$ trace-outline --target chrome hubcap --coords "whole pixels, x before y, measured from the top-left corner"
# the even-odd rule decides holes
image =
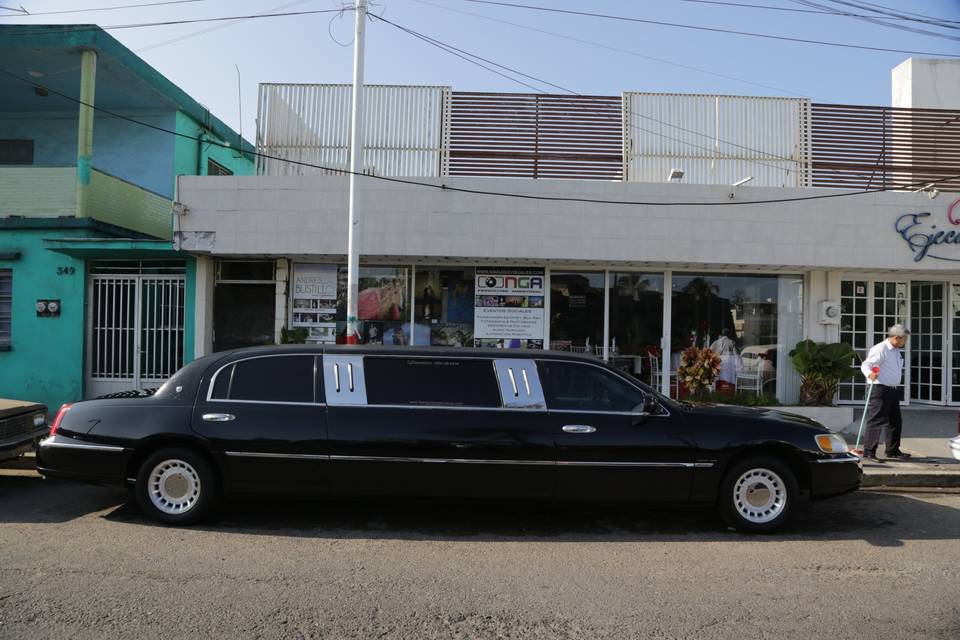
[[[741,517],[750,522],[760,524],[767,523],[777,518],[784,510],[787,500],[786,488],[780,476],[768,469],[759,468],[746,471],[735,483],[733,493],[734,504]]]
[[[171,459],[157,464],[150,473],[148,490],[151,502],[160,511],[167,514],[182,514],[194,507],[200,496],[201,486],[199,477],[194,468],[183,460]]]

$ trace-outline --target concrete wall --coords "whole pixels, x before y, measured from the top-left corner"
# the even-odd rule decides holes
[[[744,201],[825,195],[832,192],[821,189],[739,188],[695,185],[457,178],[443,181],[449,186],[529,195],[643,201],[651,205],[618,205],[547,201],[453,192],[365,178],[359,203],[363,214],[362,256],[434,261],[457,257],[469,261],[618,264],[683,269],[686,265],[727,269],[774,269],[792,271],[857,269],[956,272],[960,264],[960,245],[942,245],[930,252],[949,259],[926,258],[918,263],[908,243],[893,227],[899,217],[909,213],[930,212],[922,230],[951,228],[945,217],[951,198],[928,199],[925,194],[878,193],[786,203],[747,205]],[[190,210],[181,220],[179,241],[185,250],[221,255],[340,257],[345,254],[347,243],[347,179],[340,177],[280,177],[182,178],[180,199]],[[704,202],[732,203],[724,206],[699,206]]]
[[[23,230],[15,234],[4,234],[0,239],[1,249],[21,251],[21,259],[12,261],[0,261],[0,269],[12,269],[13,276],[11,351],[0,351],[0,397],[13,398],[42,402],[55,411],[62,403],[82,399],[83,371],[85,276],[85,261],[45,250],[42,239],[89,235],[79,231],[68,232],[53,230]],[[60,317],[36,317],[35,303],[37,299],[60,299],[62,306]]]
[[[960,60],[952,59],[933,59],[911,58],[892,69],[892,106],[910,108],[960,109]]]
[[[93,167],[170,199],[173,194],[173,137],[169,134],[103,114],[99,113],[95,116],[93,147]],[[75,166],[77,157],[77,128],[78,116],[75,110],[27,113],[0,113],[0,139],[34,139],[34,164],[41,166]],[[170,130],[174,128],[174,111],[122,111],[118,113]]]

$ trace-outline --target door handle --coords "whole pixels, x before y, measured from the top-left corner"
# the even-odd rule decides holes
[[[571,433],[580,434],[593,433],[597,431],[595,427],[588,425],[563,425],[562,430],[566,433]]]
[[[235,420],[235,416],[231,414],[221,413],[206,413],[208,414],[203,414],[202,418],[204,421],[215,422],[226,422]]]

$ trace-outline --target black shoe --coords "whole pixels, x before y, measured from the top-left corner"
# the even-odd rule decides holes
[[[899,450],[894,450],[885,453],[885,457],[891,459],[899,459],[903,460],[907,459],[911,457],[911,455],[906,453]]]
[[[866,462],[879,463],[883,463],[884,461],[878,458],[875,453],[867,453],[865,452],[862,459]]]

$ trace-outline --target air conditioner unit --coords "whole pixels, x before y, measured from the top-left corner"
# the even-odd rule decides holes
[[[826,325],[839,325],[841,316],[841,305],[839,301],[829,300],[825,301],[821,301],[819,306],[820,316],[820,323]]]

